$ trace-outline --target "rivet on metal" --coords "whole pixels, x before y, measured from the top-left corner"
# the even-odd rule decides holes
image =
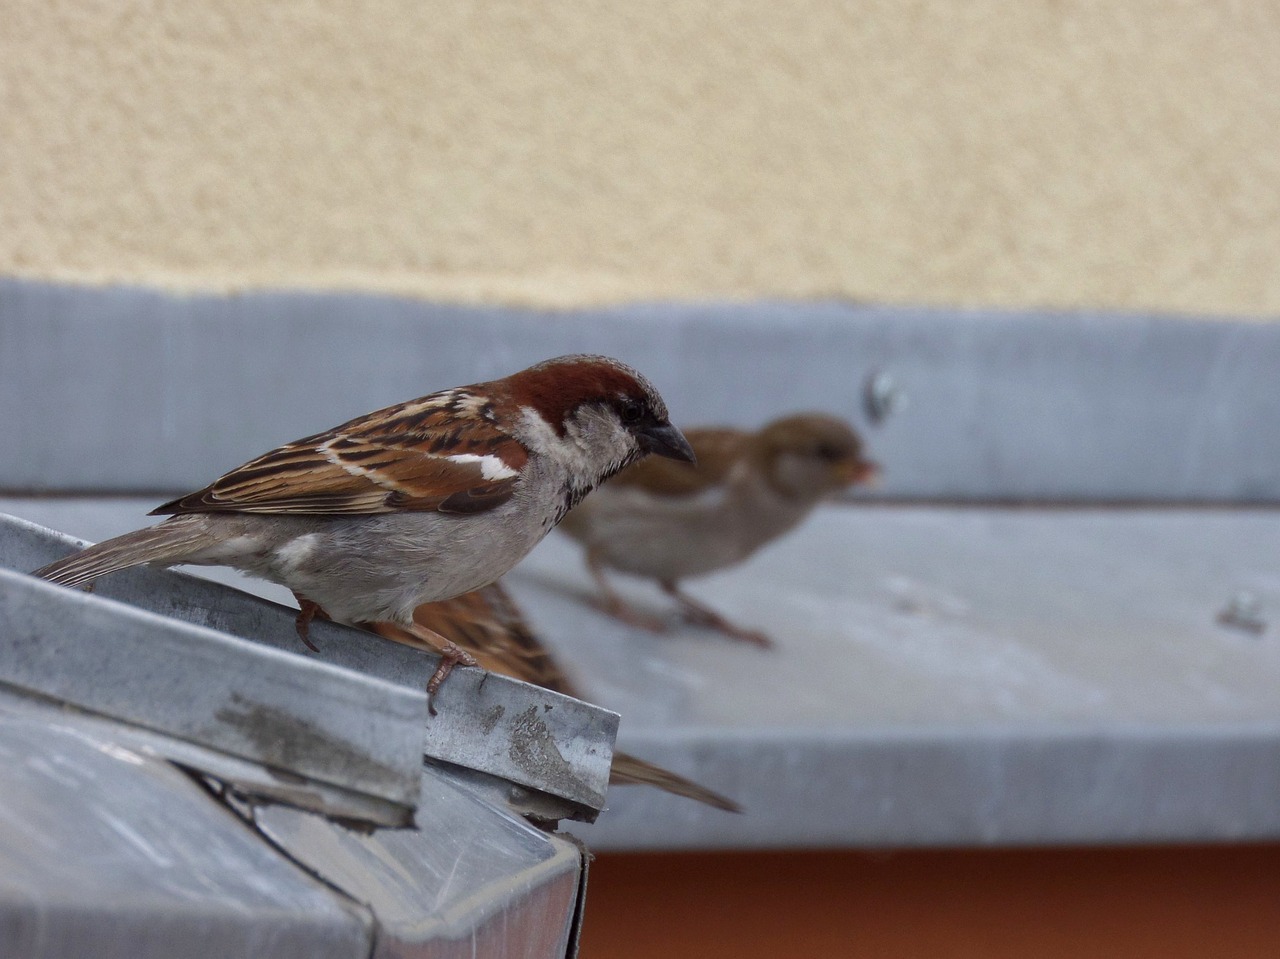
[[[907,406],[908,398],[906,393],[893,375],[883,370],[871,371],[866,380],[863,393],[864,406],[868,417],[875,424],[879,424],[892,415],[903,411]]]

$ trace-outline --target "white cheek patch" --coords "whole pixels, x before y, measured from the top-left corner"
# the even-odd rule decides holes
[[[567,425],[567,437],[561,437],[541,415],[530,407],[522,407],[520,438],[531,448],[554,460],[575,476],[585,476],[591,472],[591,465],[578,439],[572,422]]]
[[[521,407],[520,431],[527,440],[526,445],[542,448],[551,447],[559,443],[559,438],[550,425],[539,413],[530,407]]]
[[[597,408],[586,406],[576,411],[564,425],[565,435],[561,437],[544,418],[531,408],[523,406],[518,427],[513,432],[526,446],[542,455],[568,474],[572,484],[579,487],[595,485],[609,466],[630,458],[636,451],[635,439],[620,425],[616,418]]]
[[[517,477],[518,472],[497,455],[454,454],[445,458],[457,463],[478,463],[481,469],[482,477],[486,480],[499,480]]]

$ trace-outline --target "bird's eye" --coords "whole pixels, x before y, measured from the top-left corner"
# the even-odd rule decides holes
[[[844,454],[842,450],[830,444],[820,444],[815,448],[815,453],[818,458],[828,462],[836,462],[844,458]]]
[[[622,421],[627,424],[633,424],[639,421],[643,414],[643,405],[639,402],[633,399],[624,397],[620,403],[619,410]]]

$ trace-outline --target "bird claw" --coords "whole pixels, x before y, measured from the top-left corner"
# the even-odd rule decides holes
[[[300,609],[295,621],[295,626],[299,637],[310,651],[318,653],[320,649],[309,639],[309,626],[313,619],[318,618],[328,620],[328,615],[320,605],[294,592],[295,597],[299,603]]]
[[[747,629],[736,625],[708,610],[685,610],[685,618],[690,624],[714,630],[731,639],[755,645],[761,648],[770,649],[774,647],[774,643],[770,637],[761,631]]]
[[[772,649],[775,645],[774,641],[766,634],[761,631],[745,629],[728,623],[724,628],[720,627],[712,627],[731,639],[747,643],[765,649]]]
[[[714,630],[732,639],[767,649],[773,648],[774,643],[765,633],[738,626],[713,610],[701,604],[679,590],[672,584],[666,584],[663,589],[678,601],[685,621],[693,625]]]
[[[452,642],[448,640],[440,649],[440,662],[426,685],[429,712],[431,716],[438,715],[434,703],[435,694],[450,674],[455,666],[476,667],[480,665],[475,658]]]
[[[767,634],[735,625],[716,612],[692,600],[681,592],[668,590],[679,602],[683,619],[689,624],[717,631],[729,638],[767,649],[773,648],[774,643]],[[671,632],[671,628],[666,620],[638,611],[615,596],[609,596],[599,600],[598,607],[601,611],[631,626],[659,634]]]

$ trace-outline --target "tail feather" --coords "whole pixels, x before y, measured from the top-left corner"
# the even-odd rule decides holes
[[[106,574],[138,565],[156,563],[171,566],[216,541],[201,525],[166,522],[156,526],[127,533],[86,548],[34,571],[33,575],[70,588],[82,585]]]
[[[435,645],[423,632],[428,630],[451,641],[476,657],[482,667],[579,699],[581,695],[525,620],[515,602],[498,582],[483,589],[451,599],[420,606],[414,611],[414,626],[402,627],[387,623],[374,624],[372,628],[384,637],[412,645]],[[673,772],[625,753],[614,752],[610,783],[624,785],[647,785],[727,811],[741,812],[740,807],[731,800]]]
[[[732,800],[676,773],[623,752],[614,752],[610,778],[611,785],[649,785],[675,795],[685,797],[728,812],[742,813],[742,807]]]

